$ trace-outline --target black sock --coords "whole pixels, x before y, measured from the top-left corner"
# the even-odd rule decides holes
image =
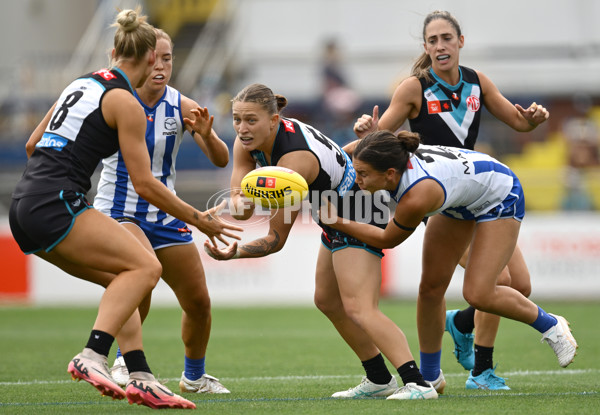
[[[108,333],[98,330],[92,330],[86,346],[86,348],[89,348],[102,355],[108,356],[111,347],[114,341],[114,337]]]
[[[147,363],[144,352],[141,350],[134,350],[123,354],[123,357],[129,373],[136,372],[143,372],[152,373]]]
[[[406,363],[401,366],[397,369],[400,376],[404,385],[408,383],[415,383],[420,386],[424,386],[426,387],[430,386],[424,379],[415,361],[414,360]]]
[[[474,317],[475,309],[470,306],[465,309],[457,312],[454,319],[454,323],[458,331],[464,334],[472,333],[474,329]]]
[[[493,347],[485,347],[475,344],[474,347],[475,358],[475,362],[474,367],[472,371],[474,376],[478,376],[485,370],[493,368]]]
[[[376,384],[381,384],[381,385],[389,383],[392,377],[386,365],[382,355],[380,353],[374,357],[365,361],[361,361],[366,373],[367,378],[372,382]]]

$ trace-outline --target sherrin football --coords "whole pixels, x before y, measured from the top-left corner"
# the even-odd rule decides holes
[[[276,166],[268,166],[255,169],[248,173],[241,181],[241,187],[244,195],[255,203],[267,208],[281,208],[291,206],[301,202],[308,194],[308,185],[305,179],[298,173],[290,169]]]

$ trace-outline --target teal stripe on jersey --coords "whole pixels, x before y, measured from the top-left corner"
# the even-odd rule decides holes
[[[473,89],[473,84],[468,83],[463,80],[462,71],[459,67],[460,78],[459,81],[456,85],[450,85],[437,76],[432,69],[430,72],[438,84],[453,92],[459,90],[462,84],[461,96],[458,107],[453,107],[453,111],[449,112],[459,126],[462,126],[467,111],[466,100],[472,93]],[[434,89],[438,89],[434,95],[440,100],[446,100],[450,99],[446,95],[443,90],[439,88],[437,84],[428,89],[430,91]],[[466,131],[469,127],[469,125],[463,126]]]

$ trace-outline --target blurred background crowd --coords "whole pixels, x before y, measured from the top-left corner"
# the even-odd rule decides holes
[[[414,61],[422,51],[422,26],[425,15],[435,9],[449,10],[460,20],[465,40],[460,64],[481,70],[490,77],[508,99],[525,107],[535,101],[550,110],[550,120],[530,133],[516,133],[484,111],[477,149],[494,155],[514,169],[525,187],[529,211],[600,210],[600,26],[595,22],[600,13],[600,2],[589,0],[530,2],[507,0],[501,2],[370,0],[1,0],[0,31],[3,35],[0,51],[0,215],[6,215],[9,195],[26,162],[24,143],[65,86],[78,75],[107,66],[114,30],[109,28],[119,8],[133,8],[140,3],[150,22],[170,34],[175,44],[172,85],[207,108],[215,117],[215,131],[231,146],[235,137],[230,118],[231,97],[248,83],[261,82],[288,98],[289,105],[283,114],[310,123],[341,144],[354,139],[352,126],[361,113],[371,113],[375,104],[385,111],[395,86],[408,75]],[[229,168],[216,170],[190,139],[182,145],[178,159],[178,194],[199,207],[213,193],[228,186]]]

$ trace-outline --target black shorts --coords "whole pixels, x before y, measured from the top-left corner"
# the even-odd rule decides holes
[[[335,202],[338,216],[362,223],[367,223],[381,228],[385,228],[389,220],[389,211],[386,207],[382,209],[382,201],[375,203],[376,197],[385,196],[384,192],[374,195],[360,191],[357,183],[342,196],[339,196]],[[366,250],[371,253],[380,257],[384,256],[382,249],[369,245],[343,232],[334,229],[319,221],[319,224],[323,230],[321,240],[324,246],[333,252],[348,247],[361,248]]]
[[[49,252],[64,239],[71,229],[77,216],[86,210],[93,207],[85,198],[83,194],[68,190],[62,190],[53,192],[23,197],[17,199],[13,198],[9,213],[9,223],[14,238],[23,252],[27,254],[34,253],[42,249]]]
[[[322,225],[323,230],[321,237],[322,244],[332,252],[349,247],[365,249],[367,251],[381,258],[384,256],[383,250],[365,243],[344,233]]]

